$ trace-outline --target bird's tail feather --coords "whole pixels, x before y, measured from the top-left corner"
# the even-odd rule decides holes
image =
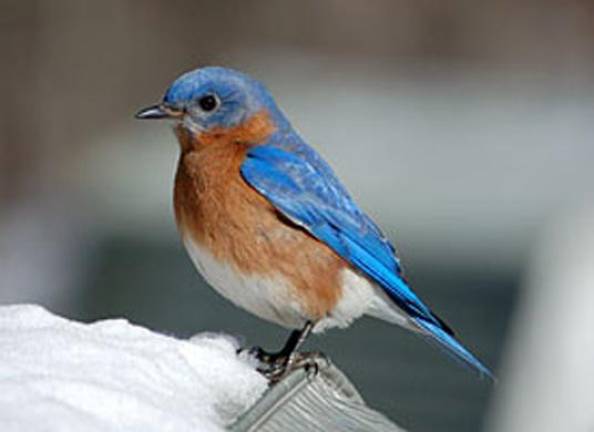
[[[484,365],[453,336],[437,325],[420,318],[413,318],[414,323],[419,327],[423,336],[429,341],[437,345],[440,349],[460,363],[477,371],[481,377],[486,377],[495,382],[495,378],[491,371]]]

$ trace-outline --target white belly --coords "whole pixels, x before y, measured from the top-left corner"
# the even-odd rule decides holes
[[[216,291],[236,305],[261,318],[292,329],[302,328],[307,320],[300,304],[295,295],[295,291],[289,282],[280,275],[270,276],[244,275],[239,272],[230,264],[219,261],[206,249],[198,245],[189,238],[183,237],[184,244],[194,264],[202,276]]]
[[[291,329],[301,329],[309,319],[305,314],[294,288],[282,275],[268,276],[244,275],[234,269],[232,265],[218,260],[206,249],[198,245],[189,238],[184,236],[184,244],[194,264],[203,277],[216,291],[236,305],[261,318]],[[407,317],[381,290],[367,279],[346,267],[341,275],[342,296],[330,313],[316,324],[313,332],[320,332],[333,327],[345,328],[356,319],[365,314],[409,328],[410,324]]]

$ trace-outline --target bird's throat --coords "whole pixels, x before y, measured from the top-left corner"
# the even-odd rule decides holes
[[[202,131],[193,130],[189,128],[182,122],[178,123],[174,129],[181,147],[182,153],[194,150],[200,150],[206,147],[216,146],[235,145],[253,146],[264,143],[277,129],[270,115],[266,111],[261,111],[237,125],[229,127],[222,127],[216,126],[206,130]]]

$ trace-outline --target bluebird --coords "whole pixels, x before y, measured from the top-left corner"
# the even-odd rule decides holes
[[[181,150],[175,178],[174,203],[176,221],[183,243],[196,267],[210,285],[228,300],[261,318],[293,330],[284,347],[277,353],[258,352],[260,358],[284,372],[291,364],[298,349],[310,333],[335,327],[344,328],[365,314],[401,326],[422,336],[483,376],[492,376],[489,370],[457,340],[451,328],[430,309],[410,287],[394,248],[374,221],[358,206],[321,156],[300,137],[262,83],[238,71],[221,67],[205,67],[183,74],[171,84],[160,103],[141,110],[135,116],[140,119],[171,119]]]

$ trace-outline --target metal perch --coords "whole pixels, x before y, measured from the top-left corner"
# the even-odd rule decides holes
[[[348,378],[327,359],[319,356],[309,367],[302,367],[294,369],[280,381],[269,388],[255,404],[229,427],[230,432],[239,432],[257,431],[265,432],[296,432],[333,431],[404,432],[404,430],[393,423],[383,414],[368,407],[363,399]]]

